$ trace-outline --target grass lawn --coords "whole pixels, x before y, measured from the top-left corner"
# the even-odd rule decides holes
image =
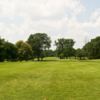
[[[31,62],[33,61],[25,62],[8,62],[0,63],[0,100],[100,100],[100,60],[85,61],[69,60],[60,60],[62,61],[53,58],[53,60],[51,57],[50,61],[38,62]]]

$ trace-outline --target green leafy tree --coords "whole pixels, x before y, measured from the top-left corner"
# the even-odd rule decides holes
[[[59,40],[55,41],[56,49],[57,56],[61,59],[65,58],[64,57],[64,51],[65,39],[57,39]]]
[[[34,59],[35,58],[37,58],[39,62],[40,58],[41,58],[41,61],[45,56],[45,51],[49,49],[51,45],[51,41],[49,36],[48,38],[48,35],[44,33],[38,33],[34,34],[31,34],[29,37],[27,42],[31,45],[33,52]]]
[[[16,61],[17,59],[17,47],[13,44],[9,42],[6,42],[5,45],[5,59],[8,61]]]
[[[56,49],[57,54],[60,59],[66,58],[70,57],[74,55],[74,48],[73,47],[75,42],[71,39],[67,39],[61,38],[63,39],[57,39],[59,40],[55,41]]]
[[[4,61],[5,59],[5,40],[1,38],[0,39],[0,62]]]
[[[76,57],[80,59],[80,60],[85,59],[85,53],[83,49],[77,49],[76,52]]]
[[[32,52],[33,54],[31,46],[27,43],[22,41],[18,41],[16,44],[18,51],[18,60],[22,61],[23,60],[28,60],[32,59],[32,55],[33,57]]]
[[[90,59],[100,59],[100,37],[95,37],[97,38],[91,39],[91,41],[86,44],[83,48],[86,53],[86,56]]]

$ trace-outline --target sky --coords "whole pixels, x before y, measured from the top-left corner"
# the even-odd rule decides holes
[[[4,38],[9,41],[15,43],[19,40],[22,40],[26,41],[30,34],[39,33],[47,33],[51,38],[53,42],[52,44],[52,48],[56,48],[54,46],[54,41],[58,39],[59,38],[68,38],[74,39],[75,43],[75,48],[80,48],[91,39],[97,37],[95,36],[100,36],[100,0],[0,0],[0,37]]]

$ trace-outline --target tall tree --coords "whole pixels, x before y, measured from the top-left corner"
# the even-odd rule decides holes
[[[86,56],[90,59],[100,59],[100,36],[98,37],[97,37],[93,39],[91,39],[91,41],[86,44],[83,48],[85,50],[86,54]]]
[[[73,47],[75,42],[73,42],[75,41],[71,39],[67,39],[61,38],[62,39],[57,39],[59,40],[55,41],[57,54],[60,59],[65,58],[66,58],[70,57],[74,55],[74,48]]]
[[[59,39],[56,41],[55,42],[57,55],[60,59],[63,59],[64,57],[64,51],[65,39],[61,38],[63,39]]]
[[[4,61],[5,59],[5,40],[1,38],[0,39],[0,62]]]
[[[5,45],[5,55],[6,53],[5,57],[7,61],[13,61],[17,60],[17,47],[13,44],[9,42],[6,42]]]
[[[76,57],[80,59],[80,60],[85,59],[85,55],[86,57],[84,50],[79,48],[79,49],[76,50]]]
[[[44,33],[37,33],[35,34],[31,34],[29,37],[27,42],[31,45],[33,52],[34,59],[35,58],[37,58],[39,62],[40,58],[43,59],[45,56],[45,51],[50,48],[51,44],[50,36],[49,38],[48,35]]]
[[[18,60],[22,61],[23,60],[27,60],[32,59],[32,55],[33,57],[32,52],[33,54],[31,46],[27,43],[22,41],[18,41],[16,44],[18,51]]]

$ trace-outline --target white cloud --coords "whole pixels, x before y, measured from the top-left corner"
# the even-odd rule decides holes
[[[76,41],[76,47],[80,47],[82,46],[84,42],[84,38],[87,36],[91,36],[87,33],[92,31],[90,31],[91,28],[95,30],[100,31],[100,15],[99,10],[95,11],[91,16],[89,21],[84,22],[80,22],[78,19],[78,16],[86,10],[85,6],[81,3],[81,0],[1,0],[0,3],[0,36],[2,36],[10,41],[15,42],[18,40],[22,39],[26,40],[29,35],[29,34],[39,32],[45,32],[49,34],[52,38],[53,41],[58,38],[63,37],[70,38],[74,38]]]

